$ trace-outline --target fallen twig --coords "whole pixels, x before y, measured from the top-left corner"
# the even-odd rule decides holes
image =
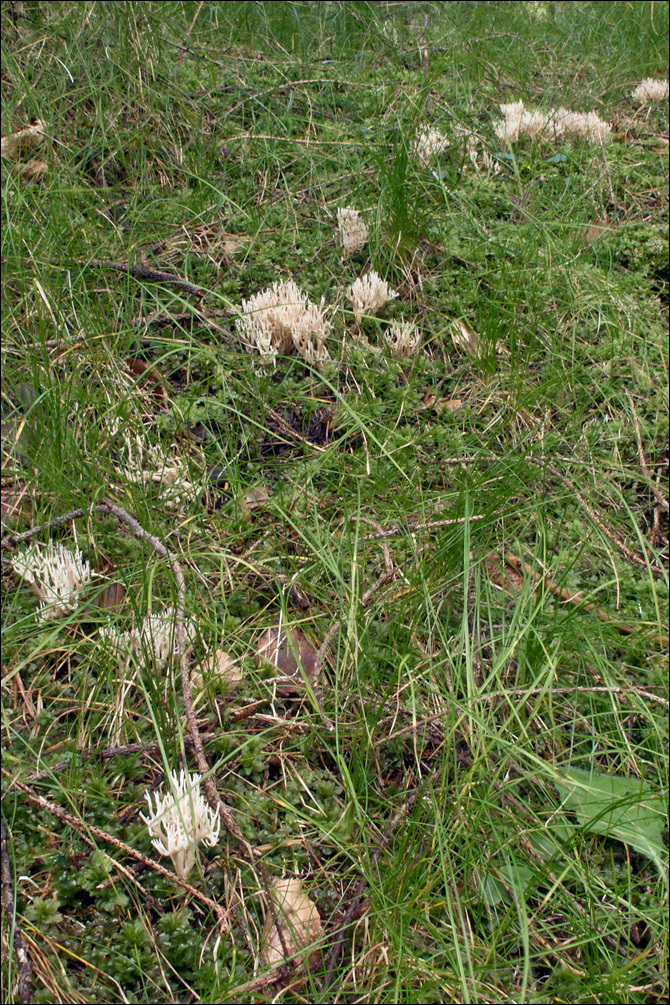
[[[282,963],[249,982],[238,986],[230,991],[229,994],[231,1000],[235,999],[240,1000],[241,995],[250,993],[275,984],[284,980],[291,975],[291,967],[284,963]]]
[[[572,593],[566,589],[558,586],[548,579],[543,580],[551,593],[563,601],[575,605],[588,612],[593,613],[601,620],[612,625],[622,634],[632,635],[641,630],[620,621],[595,605],[587,602],[580,593]],[[541,577],[533,571],[529,564],[524,562],[518,557],[511,553],[506,553],[503,560],[518,572],[526,575],[536,582],[535,589],[539,589]],[[660,640],[662,644],[668,645],[668,636],[661,636]]]
[[[185,292],[201,299],[205,297],[208,291],[195,285],[182,278],[163,271],[154,269],[145,263],[134,265],[124,262],[113,262],[94,259],[84,264],[91,266],[95,266],[120,272],[131,276],[137,279],[159,282],[176,286]]]
[[[412,535],[419,530],[428,530],[440,527],[467,523],[481,520],[485,518],[485,514],[475,515],[464,517],[446,519],[415,524],[410,523],[408,527],[404,527],[400,524],[391,525],[385,529],[380,528],[380,533],[363,537],[362,541],[370,541],[379,540],[386,538],[396,537],[409,531]]]
[[[648,486],[656,498],[658,502],[666,511],[670,511],[670,505],[663,494],[653,480],[650,472],[647,463],[643,448],[641,431],[632,396],[627,390],[626,393],[631,407],[636,433],[638,448],[638,455],[643,473],[648,481]]]
[[[3,892],[3,902],[10,932],[12,933],[14,948],[17,959],[19,979],[18,983],[19,1001],[22,1005],[30,1005],[31,1000],[32,978],[31,964],[26,951],[21,932],[18,926],[15,915],[15,905],[10,864],[7,846],[7,835],[4,820],[0,819],[0,854],[1,876]],[[10,989],[6,988],[8,995]]]
[[[62,516],[55,517],[46,522],[17,535],[7,534],[0,543],[1,548],[12,548],[25,541],[30,539],[43,531],[72,521],[94,512],[104,515],[107,511],[107,506],[96,506],[86,509],[80,508]]]
[[[663,572],[661,568],[652,562],[638,556],[607,527],[598,515],[586,501],[571,480],[556,469],[550,468],[551,473],[561,481],[579,501],[592,520],[603,532],[608,538],[629,560],[646,569],[649,568],[653,570]]]
[[[339,928],[326,962],[326,973],[321,986],[321,992],[327,991],[333,983],[335,969],[341,953],[343,943],[347,930],[357,914],[363,894],[368,884],[367,878],[362,878],[357,886],[349,907]],[[411,811],[416,803],[422,791],[422,787],[418,786],[415,790],[408,795],[402,807],[392,818],[370,860],[370,868],[375,865],[389,844],[392,836],[399,825]],[[430,776],[427,781],[429,785],[435,782],[444,770],[441,765]]]
[[[209,327],[219,334],[226,334],[225,329],[216,323],[216,319],[234,315],[234,311],[229,309],[206,311],[199,310],[194,306],[192,310],[173,314],[168,313],[163,310],[158,310],[149,315],[137,317],[132,323],[137,327],[142,325],[161,324],[167,325],[172,324],[178,324],[195,319],[200,323]]]
[[[243,835],[230,810],[223,802],[217,790],[205,752],[193,705],[188,662],[188,650],[185,644],[185,609],[186,586],[182,568],[178,560],[165,546],[160,539],[150,534],[123,508],[103,498],[102,503],[118,520],[127,524],[139,538],[149,541],[154,549],[170,566],[176,579],[178,592],[176,608],[176,641],[175,654],[180,661],[182,693],[197,763],[205,793],[212,808],[216,809],[228,833],[237,840],[246,859],[254,871],[258,866],[269,910],[272,914],[286,958],[290,957],[284,926],[275,908],[271,892],[271,882],[266,867],[260,862]]]
[[[193,742],[198,769],[203,777],[203,786],[211,805],[216,808],[228,833],[238,841],[244,850],[249,861],[253,864],[254,858],[253,853],[227,806],[221,800],[213,780],[198,727],[192,699],[187,650],[185,644],[184,610],[186,590],[183,572],[180,564],[174,555],[169,552],[161,540],[148,532],[122,507],[116,505],[107,499],[103,499],[102,503],[112,515],[129,526],[139,538],[149,541],[154,549],[172,568],[177,583],[178,595],[176,610],[176,654],[180,661],[182,689],[186,714]]]
[[[195,23],[204,4],[204,0],[199,0],[199,2],[190,24],[184,36],[183,42],[186,43],[195,25]],[[178,57],[178,62],[179,64],[182,60],[185,49],[181,47]]]

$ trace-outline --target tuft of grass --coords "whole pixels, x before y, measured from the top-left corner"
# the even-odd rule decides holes
[[[629,95],[641,78],[667,76],[668,4],[572,3],[26,3],[2,3],[2,133],[44,120],[46,174],[35,184],[3,160],[2,211],[3,810],[12,874],[14,918],[3,918],[5,1000],[20,1000],[11,924],[20,930],[31,962],[35,1002],[233,1002],[273,994],[285,1001],[456,1002],[660,1002],[667,999],[667,831],[657,809],[667,794],[667,281],[667,103],[639,109]],[[232,839],[202,853],[189,881],[231,914],[224,932],[208,905],[86,827],[157,859],[139,812],[170,770],[196,767],[177,667],[154,673],[148,653],[123,663],[98,633],[109,624],[124,632],[179,601],[174,576],[154,552],[110,517],[89,516],[39,533],[79,547],[99,575],[81,608],[64,621],[40,622],[35,597],[11,570],[13,536],[106,497],[116,500],[178,557],[187,579],[186,615],[197,623],[191,663],[223,649],[243,675],[235,690],[212,674],[195,710],[217,788],[271,879],[297,874],[322,918],[323,942],[308,971],[273,971],[262,962],[263,886]],[[242,299],[288,278],[330,312],[329,362],[318,369],[293,354],[266,368],[241,343],[234,324]],[[522,98],[527,107],[595,110],[614,127],[605,147],[571,140],[501,144],[493,129],[501,104]],[[299,628],[314,651],[337,622],[318,687],[287,690],[255,652],[260,633],[279,625]],[[345,289],[372,267],[400,294],[377,314],[355,322]],[[371,235],[365,248],[343,262],[335,222],[341,205],[361,210]],[[423,342],[411,360],[391,357],[383,331],[401,320],[417,324]],[[448,146],[426,165],[413,152],[422,127],[439,129]],[[30,799],[16,781],[81,822],[78,830]],[[331,954],[346,917],[340,956]]]

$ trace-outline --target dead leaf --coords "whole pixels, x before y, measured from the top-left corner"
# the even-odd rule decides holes
[[[45,123],[41,120],[35,120],[34,122],[15,133],[2,137],[0,141],[0,156],[15,159],[33,150],[44,140]]]
[[[20,164],[16,165],[16,170],[25,181],[34,182],[40,181],[48,172],[48,165],[43,160],[33,159],[24,164]]]
[[[589,226],[584,229],[581,235],[582,239],[586,244],[590,245],[596,242],[611,225],[608,215],[606,213],[602,220],[596,220]]]
[[[244,505],[247,509],[252,510],[258,508],[267,504],[270,496],[270,490],[265,486],[258,486],[245,494],[244,499]]]
[[[455,348],[467,352],[468,355],[475,357],[480,354],[481,341],[479,335],[471,330],[460,320],[453,321],[454,329],[452,332],[452,337]]]
[[[126,590],[122,583],[117,583],[111,584],[102,591],[94,601],[95,606],[102,610],[111,611],[119,611],[123,606],[126,595]]]
[[[152,366],[141,359],[135,358],[126,361],[129,368],[134,375],[138,377],[138,387],[145,381],[149,381],[155,385],[155,393],[162,403],[168,405],[168,396],[164,386],[164,376],[158,367]]]
[[[191,671],[191,685],[196,690],[201,690],[211,679],[223,681],[227,689],[232,692],[245,677],[233,657],[218,648],[214,654],[208,654],[200,663],[198,668]]]
[[[245,236],[231,235],[226,235],[221,237],[221,245],[225,254],[232,255],[241,250],[249,243],[250,238]]]
[[[524,579],[514,567],[507,563],[502,566],[500,561],[496,556],[492,555],[487,560],[487,567],[492,583],[501,588],[508,593],[516,593],[522,590],[524,583]]]
[[[294,584],[291,584],[289,591],[289,599],[303,610],[309,609],[310,605],[309,600],[302,590]]]
[[[322,937],[322,928],[320,916],[316,905],[303,893],[301,880],[296,877],[285,879],[278,879],[273,882],[271,895],[284,938],[286,953],[282,944],[277,922],[273,924],[271,914],[267,919],[264,927],[261,954],[263,961],[269,966],[279,965],[291,957],[298,971],[318,967],[321,957],[321,950],[317,947],[307,955],[304,950]]]
[[[256,654],[259,661],[266,661],[274,665],[279,671],[281,676],[276,676],[277,692],[282,697],[298,694],[305,687],[303,673],[311,683],[315,677],[317,650],[300,628],[285,628],[277,625],[262,633],[256,644]]]
[[[451,412],[455,411],[463,405],[463,399],[458,399],[447,395],[433,403],[433,408],[438,414],[445,410]]]

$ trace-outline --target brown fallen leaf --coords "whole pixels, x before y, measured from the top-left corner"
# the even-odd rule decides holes
[[[503,588],[505,592],[518,593],[522,588],[524,584],[524,578],[513,566],[506,562],[503,565],[498,557],[491,555],[487,560],[487,568],[491,581],[497,586]]]
[[[225,254],[232,255],[245,248],[251,240],[249,237],[242,235],[222,235],[221,240],[221,245]]]
[[[126,595],[126,590],[122,583],[117,582],[111,584],[102,591],[95,600],[94,603],[99,609],[107,611],[118,611],[123,607]]]
[[[14,133],[2,137],[0,141],[0,155],[7,158],[16,159],[33,150],[44,140],[45,123],[41,120],[35,120],[33,123]]]
[[[432,389],[429,387],[424,396],[422,405],[420,406],[420,410],[432,409],[438,414],[444,410],[451,411],[455,411],[463,405],[464,400],[452,397],[451,395],[446,395],[439,399],[432,393]]]
[[[191,670],[191,686],[195,692],[202,692],[195,696],[194,704],[197,704],[197,700],[207,688],[208,683],[212,681],[223,681],[226,691],[233,691],[244,679],[243,673],[232,656],[218,648],[214,654],[207,654],[199,664],[197,669]]]
[[[25,181],[36,182],[41,180],[48,173],[48,165],[44,161],[37,159],[32,159],[26,163],[16,165],[16,170]]]
[[[456,349],[463,350],[473,357],[478,356],[480,352],[481,342],[479,335],[469,329],[460,319],[453,322],[454,328],[452,335],[453,343]]]
[[[310,605],[309,599],[301,589],[294,584],[291,584],[288,595],[291,601],[303,610],[309,609]]]
[[[267,504],[270,496],[270,490],[265,486],[259,486],[245,493],[244,500],[244,506],[249,510],[257,509]]]
[[[423,408],[431,408],[436,400],[436,395],[432,392],[432,388],[429,384],[422,400],[422,404]]]
[[[283,697],[297,694],[305,688],[303,672],[310,682],[315,678],[317,650],[300,628],[285,628],[278,625],[263,631],[256,644],[256,656],[260,662],[268,662],[274,665],[281,673],[276,677],[277,693]]]
[[[318,966],[321,958],[321,951],[318,947],[307,953],[308,948],[322,937],[322,928],[320,916],[316,905],[303,893],[302,882],[298,877],[274,880],[270,893],[284,937],[285,951],[277,924],[269,914],[263,932],[261,956],[266,965],[271,966],[277,965],[289,959],[293,960],[298,972],[306,969],[313,969]]]
[[[126,360],[127,364],[131,371],[138,378],[138,387],[145,381],[152,382],[155,386],[154,391],[163,404],[168,405],[168,397],[167,392],[164,386],[164,376],[158,367],[153,366],[138,358]]]
[[[596,242],[611,225],[608,215],[606,213],[602,219],[596,220],[582,231],[581,235],[582,239],[586,244],[590,245]]]
[[[457,399],[448,395],[432,403],[434,409],[439,415],[443,410],[450,411],[455,411],[463,405],[463,399]]]

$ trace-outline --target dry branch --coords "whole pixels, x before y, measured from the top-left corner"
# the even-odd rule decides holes
[[[15,905],[10,864],[7,846],[7,835],[4,820],[0,820],[0,859],[3,894],[3,902],[10,932],[13,934],[13,943],[17,959],[19,978],[19,1002],[23,1005],[30,1005],[31,999],[32,976],[31,965],[26,951],[21,932],[15,918]]]
[[[658,572],[664,572],[662,568],[652,562],[640,557],[634,552],[609,529],[598,515],[580,493],[572,481],[556,469],[550,468],[551,473],[561,481],[577,499],[593,521],[603,532],[606,536],[621,552],[626,558],[645,569],[649,568]]]
[[[358,915],[361,900],[368,883],[367,879],[363,877],[358,884],[354,892],[350,905],[340,926],[335,934],[335,938],[326,962],[326,973],[321,986],[322,993],[330,988],[334,979],[334,972],[341,953],[342,947],[347,930],[352,922]],[[389,844],[393,834],[399,825],[413,809],[422,791],[422,787],[418,786],[413,792],[409,793],[403,805],[392,818],[370,860],[370,868],[373,868]],[[443,767],[439,766],[429,777],[428,784],[433,784],[443,772]]]
[[[85,264],[95,266],[120,272],[131,276],[136,279],[163,283],[175,286],[187,293],[196,296],[201,299],[207,294],[206,290],[170,273],[155,269],[144,263],[133,265],[123,262],[117,262],[103,261],[94,259]]]
[[[622,634],[632,635],[640,630],[620,621],[595,605],[585,601],[581,593],[573,593],[554,584],[550,579],[546,579],[545,583],[550,592],[564,602],[575,605],[588,612],[593,613],[601,620],[610,624]],[[504,560],[518,572],[526,575],[535,582],[535,590],[540,587],[540,578],[529,565],[512,553],[506,553]],[[660,636],[661,645],[668,645],[668,636]]]
[[[656,498],[658,502],[666,511],[670,511],[670,505],[663,494],[653,480],[648,467],[643,447],[640,425],[631,394],[627,390],[626,393],[631,407],[636,433],[639,460],[644,475],[648,482],[648,486]]]
[[[253,864],[254,858],[253,853],[227,806],[221,800],[211,775],[211,769],[207,760],[199,730],[192,700],[187,650],[185,644],[185,619],[184,612],[186,589],[182,567],[174,555],[168,551],[160,539],[150,534],[124,509],[103,498],[102,503],[110,514],[128,525],[138,538],[149,541],[156,552],[166,561],[173,571],[177,583],[178,597],[176,607],[176,643],[175,652],[180,661],[182,689],[186,714],[193,742],[198,769],[203,778],[203,787],[211,806],[217,810],[226,829],[241,845],[249,862]]]

